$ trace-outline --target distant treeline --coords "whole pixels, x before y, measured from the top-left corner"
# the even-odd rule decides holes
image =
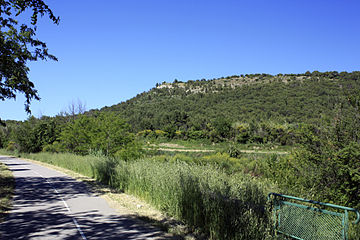
[[[110,156],[117,156],[125,160],[132,158],[137,158],[141,153],[140,147],[135,140],[135,135],[130,132],[130,126],[120,117],[113,113],[98,113],[90,115],[83,114],[71,115],[59,115],[55,117],[43,117],[39,119],[32,117],[23,122],[13,121],[6,121],[6,126],[0,127],[0,148],[5,148],[11,151],[16,151],[30,153],[34,153],[42,151],[53,152],[69,152],[84,155],[95,152]]]

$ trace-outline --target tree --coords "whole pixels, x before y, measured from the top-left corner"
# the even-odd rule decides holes
[[[96,126],[95,119],[91,117],[84,115],[80,115],[78,118],[71,122],[69,122],[61,133],[60,139],[63,146],[67,151],[76,153],[84,155],[87,154],[92,147],[92,142],[95,136]]]
[[[20,152],[27,152],[25,153],[36,152],[40,152],[42,149],[41,140],[39,135],[37,131],[39,130],[38,125],[39,127],[39,120],[32,116],[29,119],[22,123],[17,126],[18,127],[14,129],[14,141],[18,144]]]
[[[103,113],[96,116],[80,115],[73,121],[68,123],[61,133],[60,140],[65,150],[83,155],[88,154],[90,150],[101,151],[107,155],[113,155],[117,152],[134,144],[135,139],[133,134],[130,133],[130,126],[116,114],[110,113]]]
[[[68,106],[67,108],[68,109],[63,112],[65,116],[69,116],[70,118],[68,119],[72,120],[75,120],[76,116],[80,115],[85,113],[86,109],[86,104],[81,102],[78,98],[77,102],[76,103],[73,99],[72,101]]]
[[[117,152],[133,144],[134,140],[134,135],[130,133],[130,125],[123,120],[120,116],[113,113],[109,113],[105,114],[99,114],[95,119],[96,130],[93,135],[92,142],[93,149],[100,150],[107,155],[113,155]]]
[[[229,139],[231,130],[231,122],[227,119],[224,117],[221,116],[217,117],[213,123],[214,128],[217,136],[221,139],[219,140]]]
[[[21,93],[25,95],[25,111],[30,114],[30,103],[32,99],[40,100],[34,85],[30,80],[28,76],[29,69],[27,65],[28,61],[36,61],[39,59],[44,60],[49,59],[57,61],[57,58],[49,53],[46,44],[35,37],[36,35],[38,17],[47,15],[53,23],[58,24],[60,19],[54,15],[51,9],[41,0],[0,0],[0,100],[11,99],[15,99],[17,93]],[[30,23],[26,24],[25,23],[19,24],[18,16],[27,10],[32,12]]]

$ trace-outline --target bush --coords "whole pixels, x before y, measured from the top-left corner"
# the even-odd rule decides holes
[[[51,144],[48,144],[44,146],[42,151],[45,152],[55,153],[64,152],[63,146],[58,142],[56,141]]]
[[[125,146],[124,148],[116,152],[114,156],[116,157],[114,158],[118,158],[125,161],[135,160],[140,158],[144,156],[144,152],[140,144],[139,144],[135,142]]]
[[[241,151],[240,147],[234,144],[230,144],[227,149],[226,151],[229,155],[230,157],[235,158],[239,158],[244,154]]]
[[[15,152],[13,151],[18,151],[20,147],[18,147],[20,146],[13,141],[10,141],[7,146],[6,149],[8,151]]]

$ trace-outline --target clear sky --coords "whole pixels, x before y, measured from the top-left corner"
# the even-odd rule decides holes
[[[51,24],[49,20],[44,18],[39,23],[37,37],[48,44],[51,53],[59,58],[59,62],[47,61],[30,63],[30,79],[34,82],[42,101],[33,101],[31,106],[32,114],[37,117],[44,115],[53,116],[67,108],[70,102],[79,100],[86,104],[88,110],[112,105],[131,98],[163,81],[172,82],[175,78],[182,81],[201,79],[210,79],[225,76],[252,73],[303,73],[307,71],[358,71],[360,62],[360,1],[356,0],[222,0],[46,0],[45,1],[55,13],[61,17],[60,25]],[[0,118],[4,119],[25,120],[28,116],[24,110],[24,99],[20,94],[16,101],[12,100],[0,101]]]

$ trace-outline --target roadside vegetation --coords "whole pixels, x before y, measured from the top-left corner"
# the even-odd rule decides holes
[[[0,164],[0,221],[1,223],[4,219],[7,213],[11,208],[12,197],[14,192],[15,182],[13,176],[11,172],[6,166],[5,164],[1,163]]]
[[[202,117],[205,123],[178,113],[169,108],[164,115],[169,122],[161,127],[142,123],[146,116],[146,102],[158,101],[160,96],[170,99],[159,112],[169,107],[176,107],[180,98],[165,94],[174,88],[157,87],[161,90],[153,99],[144,94],[128,101],[134,106],[132,114],[127,107],[127,102],[111,109],[63,114],[54,117],[30,118],[25,122],[6,121],[7,127],[0,127],[0,146],[10,153],[60,166],[93,178],[118,190],[135,195],[148,202],[163,212],[187,224],[193,231],[211,239],[270,239],[274,236],[271,230],[272,225],[266,196],[271,191],[360,209],[360,93],[357,87],[360,73],[315,73],[292,77],[279,75],[276,84],[291,92],[293,88],[308,90],[320,82],[325,95],[315,98],[304,94],[304,98],[317,104],[288,112],[292,122],[281,122],[281,118],[265,121],[261,117],[244,120],[244,116],[225,110],[216,116],[204,110]],[[265,76],[263,82],[254,80],[247,84],[224,90],[221,102],[225,103],[230,90],[248,86],[249,94],[265,94],[261,89],[267,89],[274,81],[274,76]],[[332,105],[322,105],[327,109],[314,120],[314,114],[306,120],[302,119],[313,110],[317,112],[318,104],[331,98]],[[189,98],[201,101],[190,94],[200,93],[192,90],[197,83],[189,82],[189,93],[183,99],[181,106],[186,106]],[[360,226],[351,227],[350,239],[360,239]],[[218,86],[208,93],[221,95],[221,90]],[[144,110],[144,118],[137,116],[138,107]],[[156,117],[158,112],[154,112],[153,121],[161,120]],[[257,75],[246,78],[260,79]],[[211,82],[199,81],[206,86]],[[195,122],[202,123],[196,128]],[[290,101],[302,99],[295,97]],[[209,97],[205,91],[203,97]],[[257,90],[251,90],[255,85]]]
[[[209,165],[190,164],[182,161],[163,162],[155,157],[129,161],[124,161],[103,156],[82,156],[66,153],[38,153],[34,154],[21,154],[22,157],[28,158],[63,167],[96,179],[120,191],[135,195],[148,202],[163,212],[184,222],[194,231],[214,239],[266,239],[271,237],[270,217],[267,207],[267,192],[274,190],[273,184],[266,180],[260,181],[249,175],[241,173],[228,174],[222,168]],[[2,155],[8,152],[2,150]]]

